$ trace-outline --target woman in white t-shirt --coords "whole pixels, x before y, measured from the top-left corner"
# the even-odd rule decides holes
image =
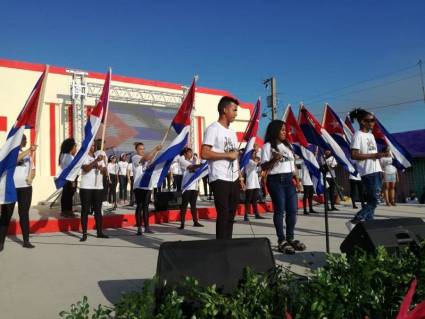
[[[131,160],[131,158],[129,164],[128,162],[127,171],[127,176],[130,186],[130,201],[129,206],[134,206],[134,200],[133,185],[134,181],[133,170],[133,166]]]
[[[188,204],[190,203],[192,218],[194,227],[203,227],[203,225],[199,223],[196,204],[199,192],[198,187],[198,182],[195,182],[186,190],[182,194],[182,203],[180,207],[180,217],[181,223],[179,229],[184,229],[185,226],[186,212]],[[185,148],[183,151],[183,155],[178,158],[178,162],[180,169],[183,173],[183,180],[185,181],[190,179],[194,172],[200,165],[193,162],[193,152],[191,148]]]
[[[260,159],[257,155],[258,146],[254,144],[254,150],[253,150],[251,158],[244,168],[245,176],[245,208],[244,221],[249,221],[249,216],[251,209],[251,205],[256,219],[265,219],[258,212],[258,199],[260,187],[259,178],[259,169]]]
[[[61,200],[61,216],[67,218],[71,218],[76,216],[73,212],[73,197],[76,191],[77,183],[77,179],[74,181],[67,181],[62,189]],[[69,138],[62,141],[59,157],[59,164],[62,172],[72,162],[77,151],[77,145],[74,138]]]
[[[398,175],[397,168],[393,164],[393,158],[391,153],[389,147],[386,147],[383,151],[389,154],[389,156],[381,158],[380,161],[384,174],[384,179],[383,183],[384,187],[384,195],[385,201],[387,206],[396,206],[395,199],[395,188],[398,181]]]
[[[102,211],[103,189],[103,176],[107,174],[107,169],[105,164],[103,155],[95,155],[95,147],[93,143],[83,162],[81,175],[80,188],[81,211],[81,215],[82,237],[79,241],[83,242],[87,240],[87,234],[88,214],[94,213],[96,225],[97,235],[98,238],[109,238],[103,232],[102,226],[103,222]]]
[[[356,166],[362,180],[363,185],[367,194],[367,203],[361,209],[346,225],[350,230],[358,223],[363,220],[369,220],[374,218],[374,211],[378,204],[378,198],[381,188],[381,175],[382,171],[379,159],[388,156],[388,153],[382,153],[378,152],[376,141],[373,134],[371,133],[375,124],[375,118],[373,114],[363,109],[359,108],[350,112],[350,118],[352,121],[357,120],[360,128],[354,135],[351,145],[351,155],[353,160],[356,160],[357,164]]]
[[[149,226],[149,205],[152,191],[153,187],[151,188],[142,188],[140,185],[143,175],[149,163],[161,149],[163,147],[161,145],[157,145],[154,149],[149,152],[145,154],[145,145],[141,142],[137,142],[139,143],[135,143],[135,148],[136,154],[132,156],[132,161],[134,181],[133,187],[136,203],[135,217],[136,221],[137,231],[137,235],[140,236],[142,235],[142,218],[144,223],[145,229],[145,233],[153,233]]]
[[[33,164],[32,156],[36,149],[36,145],[31,145],[29,149],[25,150],[21,150],[27,145],[27,139],[24,134],[22,137],[19,154],[17,159],[17,163],[13,177],[17,195],[19,221],[23,238],[23,248],[34,248],[34,246],[30,243],[29,238],[30,229],[29,224],[29,210],[31,205],[32,195],[32,181],[35,176],[35,170]],[[0,251],[3,251],[5,240],[16,202],[1,205],[0,230]]]
[[[121,153],[120,159],[118,163],[119,168],[118,172],[119,184],[119,194],[120,204],[126,204],[127,198],[127,190],[128,180],[127,175],[128,159],[127,154],[123,153],[122,155]]]
[[[108,196],[108,201],[109,203],[114,205],[114,209],[116,209],[117,205],[116,190],[118,182],[118,173],[119,169],[116,156],[115,155],[111,155],[108,160],[107,171],[109,177]]]
[[[278,239],[278,250],[287,254],[294,254],[296,250],[302,251],[306,249],[305,245],[297,240],[294,240],[294,231],[296,223],[297,207],[297,197],[295,183],[299,188],[299,183],[296,176],[295,158],[292,147],[286,138],[286,133],[285,122],[278,120],[274,120],[268,124],[265,139],[265,143],[263,147],[261,161],[262,165],[262,169],[268,171],[267,180],[267,185],[272,201],[274,209],[273,221]],[[284,214],[286,225],[286,235],[283,226]]]

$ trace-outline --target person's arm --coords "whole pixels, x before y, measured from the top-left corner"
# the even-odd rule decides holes
[[[37,145],[31,145],[27,150],[23,151],[18,154],[17,162],[21,161],[24,158],[28,155],[30,154],[31,155],[36,151],[37,147]]]
[[[103,160],[103,156],[101,155],[99,155],[95,160],[88,164],[83,164],[82,167],[83,172],[87,173],[88,172],[92,170],[94,168],[99,168],[99,166],[98,162],[102,161]]]
[[[261,164],[262,171],[263,170],[267,171],[271,169],[275,166],[277,162],[281,160],[283,157],[281,154],[277,153],[272,153],[272,157],[269,161],[265,161],[265,162]]]
[[[157,145],[150,151],[142,157],[140,161],[141,163],[146,162],[147,162],[153,159],[156,154],[162,149],[162,145],[158,144],[160,145]]]
[[[235,160],[239,157],[239,153],[238,151],[224,152],[218,152],[212,151],[212,146],[203,144],[201,150],[201,157],[202,159],[214,161],[215,160],[227,160],[231,161]]]
[[[361,154],[358,149],[352,149],[351,151],[351,155],[352,159],[357,160],[377,159],[382,159],[380,158],[388,156],[388,153],[378,152],[380,153],[366,154]]]

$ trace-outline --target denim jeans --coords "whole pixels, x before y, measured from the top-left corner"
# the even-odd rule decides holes
[[[274,209],[274,213],[273,220],[279,242],[286,240],[294,240],[294,230],[296,222],[297,208],[297,199],[296,190],[292,182],[292,173],[285,173],[283,174],[278,174],[268,175],[267,180],[267,185],[272,201]],[[286,234],[286,238],[284,232],[283,219],[285,214]]]
[[[366,205],[355,215],[354,220],[369,220],[373,219],[375,210],[378,204],[378,197],[381,190],[382,179],[381,178],[381,173],[373,173],[362,176],[362,181],[367,197]]]

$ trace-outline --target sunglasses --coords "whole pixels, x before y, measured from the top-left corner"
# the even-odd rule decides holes
[[[373,118],[371,119],[364,119],[365,122],[370,123],[374,123],[375,121],[375,119]]]

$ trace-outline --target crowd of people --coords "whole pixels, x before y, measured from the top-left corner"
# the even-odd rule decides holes
[[[313,207],[314,189],[312,179],[307,167],[295,153],[287,138],[285,123],[279,120],[273,120],[268,124],[262,149],[255,146],[248,164],[241,172],[239,165],[240,149],[235,131],[229,126],[236,119],[239,102],[232,97],[224,96],[218,104],[218,120],[206,128],[199,158],[188,146],[174,161],[163,185],[164,189],[181,191],[183,180],[190,178],[201,164],[200,160],[208,162],[208,175],[203,178],[205,196],[214,203],[217,212],[216,239],[232,239],[236,211],[240,201],[240,190],[245,191],[245,211],[244,220],[248,221],[251,213],[258,219],[264,218],[258,212],[257,204],[260,193],[269,193],[273,206],[273,223],[276,231],[278,250],[289,255],[306,249],[305,244],[295,239],[298,203],[297,192],[303,192],[303,209],[305,215],[318,213]],[[94,214],[98,238],[108,238],[102,227],[102,207],[116,208],[120,205],[135,206],[136,234],[152,233],[149,223],[149,206],[154,188],[150,187],[141,187],[140,182],[147,167],[162,149],[161,144],[146,152],[144,142],[135,143],[133,153],[107,154],[102,149],[102,140],[95,140],[84,160],[79,177],[73,181],[69,181],[62,187],[61,214],[64,218],[76,217],[73,211],[73,200],[78,184],[81,207],[81,242],[87,241],[88,214]],[[362,207],[347,224],[350,229],[361,221],[373,219],[381,188],[387,205],[396,205],[395,186],[398,180],[397,170],[394,166],[391,154],[388,148],[379,153],[372,131],[375,121],[374,114],[362,109],[355,109],[350,114],[351,119],[358,121],[360,129],[355,133],[351,147],[351,157],[358,173],[349,177],[352,206],[356,210],[356,196]],[[15,171],[14,179],[18,195],[17,204],[25,248],[34,248],[29,239],[29,209],[31,204],[32,182],[35,175],[32,156],[37,148],[33,145],[24,151],[27,141],[24,135]],[[330,211],[337,211],[336,202],[341,190],[336,182],[337,161],[329,150],[324,150],[322,167],[326,167],[325,185],[328,200],[325,204]],[[186,213],[189,203],[194,227],[204,227],[199,221],[196,205],[199,197],[199,186],[197,182],[183,192],[180,210],[181,219],[179,229],[185,229]],[[58,163],[62,170],[70,164],[77,152],[77,144],[72,137],[62,142]],[[15,203],[1,205],[0,232],[0,251],[3,250],[5,239]]]

